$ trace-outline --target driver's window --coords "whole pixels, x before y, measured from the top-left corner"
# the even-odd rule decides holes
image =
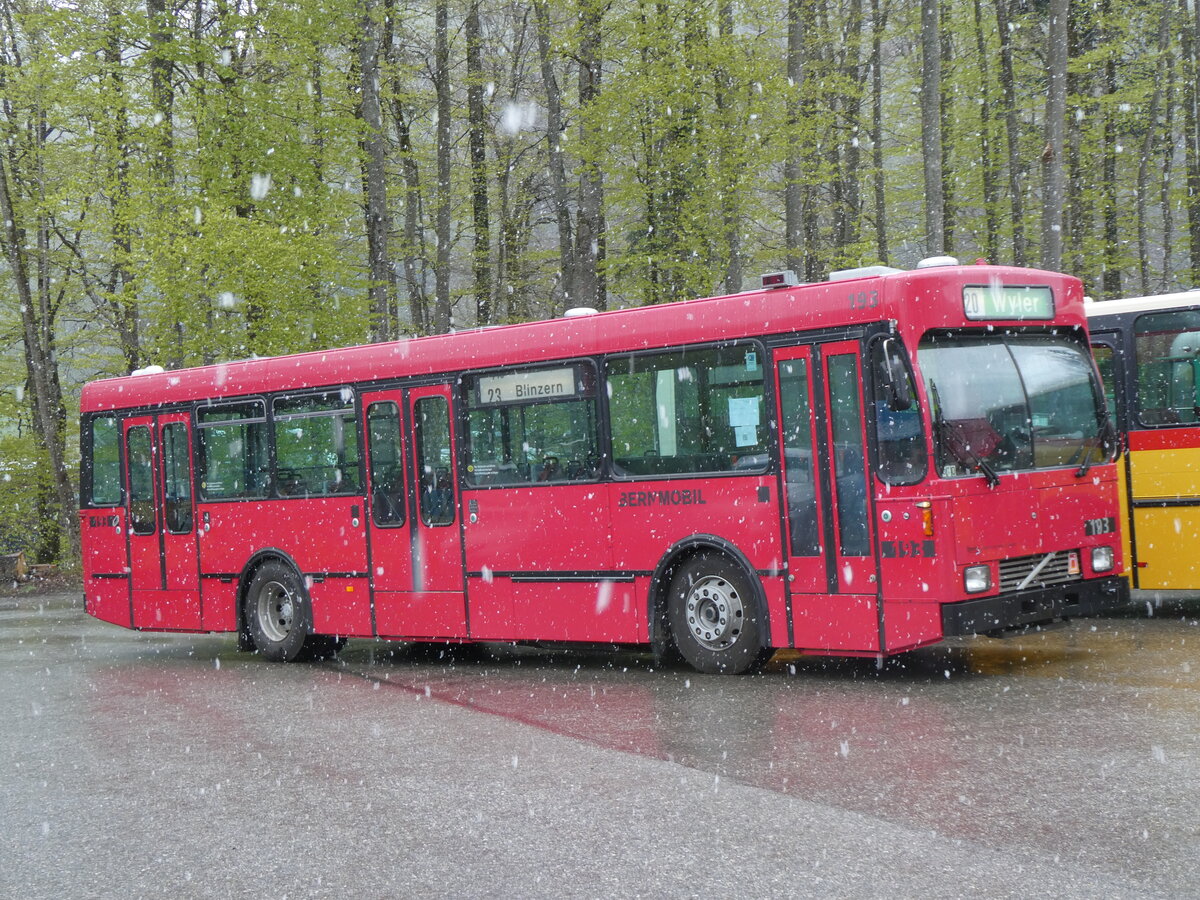
[[[925,437],[912,372],[896,339],[883,339],[872,345],[871,360],[874,379],[874,403],[879,477],[889,484],[913,484],[923,480],[927,471],[927,455]]]

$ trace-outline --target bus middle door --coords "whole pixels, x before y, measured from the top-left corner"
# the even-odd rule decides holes
[[[449,386],[430,387],[367,393],[363,397],[368,439],[369,515],[371,570],[376,634],[388,637],[462,638],[467,635],[464,584]]]
[[[879,649],[877,574],[871,541],[868,488],[861,392],[860,345],[854,340],[777,351],[775,355],[780,431],[787,523],[788,578],[794,646],[805,649],[873,652]]]

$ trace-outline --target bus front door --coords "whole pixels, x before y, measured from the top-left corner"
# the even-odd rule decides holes
[[[871,541],[860,366],[859,342],[846,341],[779,351],[775,353],[784,493],[786,499],[788,580],[794,646],[805,649],[871,652],[879,650],[877,579]]]
[[[362,397],[368,440],[368,517],[370,532],[370,564],[376,634],[387,637],[465,638],[467,634],[461,541],[449,386],[437,386],[368,393]]]
[[[201,618],[192,470],[190,424],[186,412],[126,419],[124,426],[126,454],[128,545],[131,579],[133,628],[171,630],[200,630]]]

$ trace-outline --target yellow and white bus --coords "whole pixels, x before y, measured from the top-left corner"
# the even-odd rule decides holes
[[[1105,388],[1110,414],[1124,438],[1123,465],[1118,466],[1125,540],[1126,573],[1134,590],[1200,590],[1200,289],[1186,292],[1085,304],[1093,351]]]

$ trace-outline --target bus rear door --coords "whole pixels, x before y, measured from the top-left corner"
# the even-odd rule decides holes
[[[467,635],[463,569],[452,422],[449,385],[363,394],[368,448],[370,555],[376,634],[390,637],[460,638]]]
[[[794,646],[806,649],[871,652],[879,650],[877,575],[871,540],[861,392],[860,349],[858,342],[846,341],[821,345],[817,348],[800,347],[775,352],[787,525],[787,560]]]
[[[128,493],[127,498],[128,542],[132,592],[132,626],[138,628],[176,630],[200,630],[201,623],[192,470],[190,424],[186,412],[130,418],[124,421]]]

